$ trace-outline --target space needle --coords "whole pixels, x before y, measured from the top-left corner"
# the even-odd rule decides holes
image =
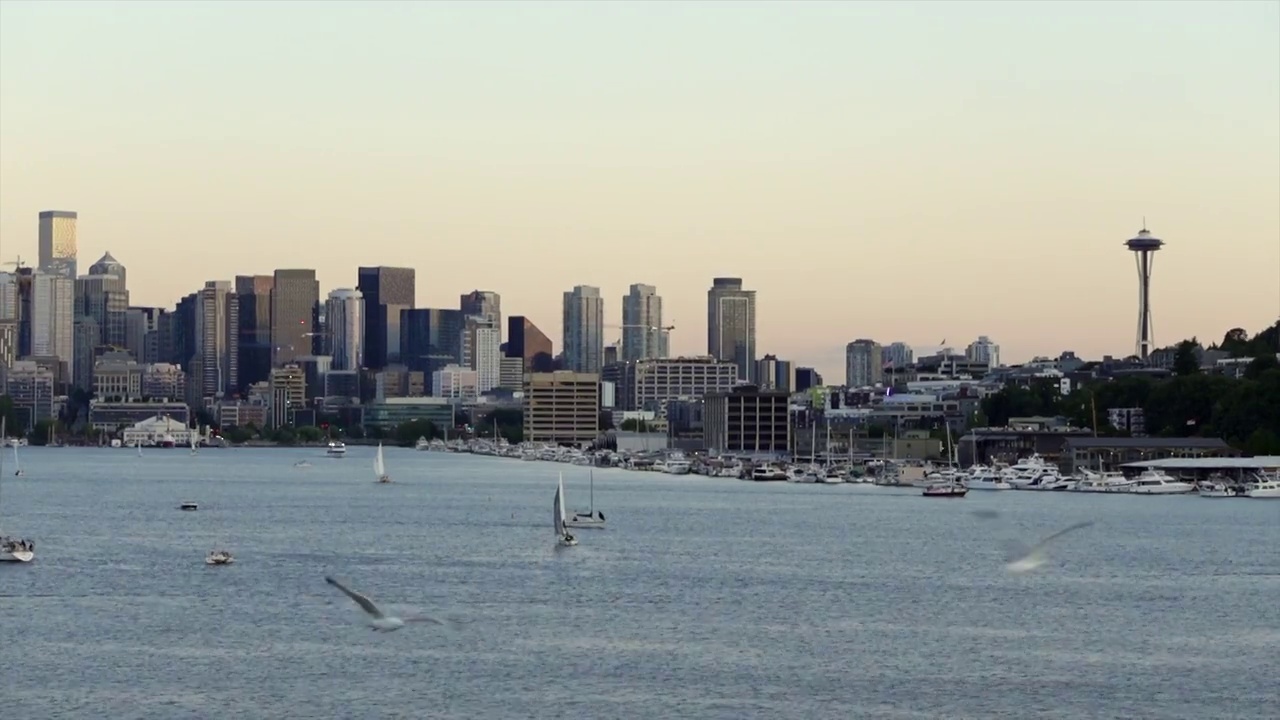
[[[1152,322],[1150,304],[1150,284],[1154,253],[1161,249],[1164,242],[1151,234],[1146,228],[1144,219],[1143,228],[1137,235],[1125,242],[1127,249],[1134,253],[1139,281],[1139,312],[1136,345],[1136,355],[1144,361],[1148,358],[1153,341],[1152,336]]]

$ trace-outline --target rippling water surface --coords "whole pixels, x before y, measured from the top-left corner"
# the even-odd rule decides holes
[[[24,720],[52,718],[649,718],[1276,718],[1279,705],[1276,650],[1280,645],[1280,501],[977,492],[962,500],[924,498],[911,491],[852,486],[803,486],[596,470],[595,502],[608,515],[608,530],[579,530],[580,546],[556,550],[549,523],[555,478],[563,470],[571,508],[588,504],[586,468],[394,449],[386,454],[396,485],[373,484],[370,448],[352,448],[345,459],[329,460],[316,450],[153,450],[140,458],[126,450],[23,449],[24,478],[4,477],[1,523],[6,531],[37,540],[37,562],[0,568],[0,717]],[[331,573],[390,607],[450,616],[462,622],[453,632],[422,625],[387,634],[367,631],[355,606],[322,581]],[[1097,524],[1065,538],[1040,572],[1015,577],[1002,572],[1002,544],[1011,539],[1032,540],[1081,519]],[[216,545],[233,550],[237,565],[207,568],[202,557]],[[999,520],[982,520],[969,510],[999,509]],[[175,509],[185,499],[201,504],[195,514]],[[314,467],[292,468],[304,456]]]

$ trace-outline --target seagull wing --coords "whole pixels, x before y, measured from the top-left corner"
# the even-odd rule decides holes
[[[325,576],[326,582],[335,587],[354,601],[367,613],[376,619],[384,617],[382,612],[369,598],[362,594],[348,588],[338,581],[331,577]]]
[[[1091,520],[1074,524],[1064,529],[1050,535],[1044,538],[1031,548],[1031,551],[1037,551],[1041,550],[1053,541],[1069,533],[1082,528],[1088,527],[1094,524]]]

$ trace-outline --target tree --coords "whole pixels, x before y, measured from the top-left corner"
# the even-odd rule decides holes
[[[426,420],[410,420],[396,427],[394,438],[399,445],[413,447],[421,436],[431,440],[440,434],[433,422]]]
[[[195,411],[195,419],[198,425],[211,428],[217,429],[218,425],[214,416],[206,409],[202,408]]]
[[[305,426],[298,429],[296,435],[299,440],[306,443],[312,443],[320,441],[325,436],[320,429],[312,426]]]
[[[1194,339],[1182,341],[1177,345],[1174,358],[1173,370],[1176,375],[1183,376],[1195,374],[1200,372],[1200,362],[1196,351],[1199,347],[1198,341]]]
[[[0,395],[0,416],[5,422],[6,434],[11,437],[19,437],[24,429],[19,427],[19,419],[11,397],[7,395]]]
[[[1219,344],[1218,349],[1228,353],[1233,357],[1241,357],[1247,355],[1249,348],[1249,340],[1247,332],[1241,328],[1233,328],[1226,333],[1221,343]]]

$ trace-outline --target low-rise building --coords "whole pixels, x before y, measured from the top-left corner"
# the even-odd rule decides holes
[[[582,444],[594,442],[599,435],[600,395],[600,380],[598,374],[567,371],[556,371],[548,373],[528,373],[525,377],[522,402],[523,424],[523,436],[526,441],[567,444]]]
[[[704,396],[703,419],[706,446],[709,451],[723,453],[767,455],[787,455],[791,448],[791,428],[789,408],[790,393],[779,391],[762,391],[752,385],[739,386],[728,392],[714,393]]]
[[[383,431],[391,431],[403,423],[417,421],[429,421],[439,429],[454,428],[458,402],[449,398],[431,397],[408,397],[406,398],[388,398],[365,405],[363,409],[363,423],[366,428],[375,427]]]

